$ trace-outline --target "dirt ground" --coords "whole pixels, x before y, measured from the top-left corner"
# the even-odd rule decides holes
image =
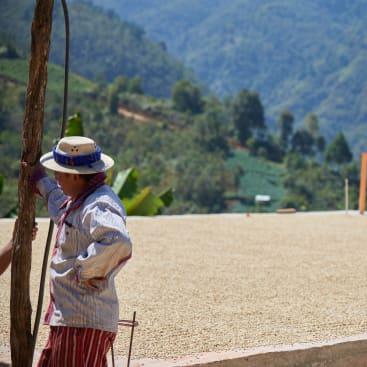
[[[134,245],[133,258],[117,277],[117,284],[120,301],[120,318],[131,318],[135,309],[139,323],[134,335],[133,358],[168,358],[210,351],[221,351],[271,345],[324,340],[364,333],[367,329],[367,217],[340,213],[322,214],[295,214],[215,215],[180,216],[148,218],[129,218],[128,225]],[[9,324],[10,270],[0,278],[0,350],[7,352],[9,345]],[[33,246],[31,285],[32,289],[32,305],[35,310],[41,265],[48,221],[39,220],[39,234]],[[121,357],[127,354],[130,330],[121,328],[115,346],[115,354]],[[0,247],[11,237],[13,222],[0,219]],[[39,331],[38,349],[44,345],[49,329],[43,325]],[[49,302],[46,297],[44,307]]]

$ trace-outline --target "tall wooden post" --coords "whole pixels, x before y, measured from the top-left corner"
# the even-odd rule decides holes
[[[345,178],[345,213],[348,214],[349,206],[349,182],[348,178]]]
[[[31,263],[31,254],[32,230],[35,214],[35,197],[30,186],[29,179],[31,166],[35,164],[39,158],[41,151],[45,99],[47,80],[47,65],[49,53],[52,24],[52,18],[53,0],[37,0],[31,30],[31,52],[29,68],[29,78],[26,99],[25,114],[23,124],[21,160],[28,166],[20,165],[20,171],[18,187],[19,206],[18,225],[15,234],[12,257],[11,282],[11,297],[10,301],[11,313],[11,331],[10,335],[12,367],[32,367],[32,356],[31,309],[29,286]]]
[[[359,210],[360,214],[364,214],[366,204],[367,174],[367,153],[362,153],[361,160],[361,167],[360,182],[359,203]]]

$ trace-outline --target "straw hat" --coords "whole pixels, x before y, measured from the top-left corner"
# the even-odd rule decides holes
[[[102,153],[101,149],[91,138],[76,136],[62,138],[55,147],[53,147],[52,151],[43,155],[40,160],[40,163],[45,167],[51,170],[60,172],[78,174],[89,174],[103,172],[115,165],[113,159],[107,155]]]

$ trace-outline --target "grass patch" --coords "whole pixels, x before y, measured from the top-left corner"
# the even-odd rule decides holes
[[[285,190],[282,183],[283,177],[285,171],[282,165],[267,161],[260,158],[251,156],[247,151],[237,149],[233,151],[233,155],[227,162],[228,167],[240,167],[243,173],[240,179],[239,189],[236,196],[244,199],[235,201],[233,206],[232,211],[237,212],[259,211],[264,212],[272,212],[279,208],[281,200],[285,194]],[[260,205],[255,203],[255,195],[269,195],[271,199],[270,203],[266,205]]]

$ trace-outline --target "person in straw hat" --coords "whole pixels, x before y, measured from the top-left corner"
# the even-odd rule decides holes
[[[113,278],[131,256],[132,246],[126,226],[126,213],[121,201],[105,182],[105,172],[113,166],[114,162],[112,158],[102,152],[100,147],[90,138],[73,136],[61,139],[51,152],[43,155],[38,166],[33,172],[32,179],[40,195],[46,200],[50,216],[57,226],[56,242],[50,263],[50,302],[45,318],[45,323],[51,326],[48,341],[40,356],[37,367],[55,366],[59,367],[82,366],[107,367],[106,355],[115,337],[118,325],[119,307]],[[54,172],[56,181],[46,176],[42,166]]]

